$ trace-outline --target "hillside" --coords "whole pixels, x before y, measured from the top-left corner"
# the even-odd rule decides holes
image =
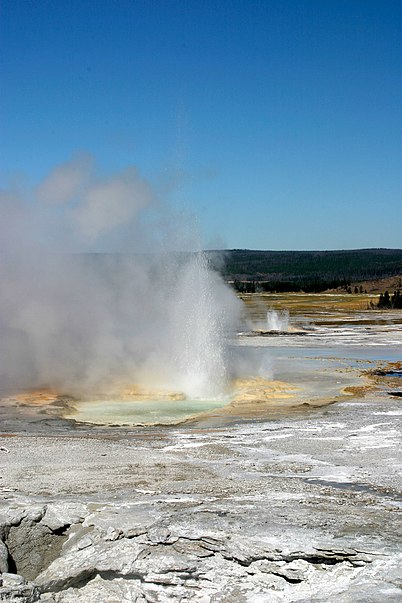
[[[402,249],[369,249],[326,251],[261,251],[236,249],[225,252],[225,261],[220,270],[225,279],[234,283],[241,290],[251,290],[256,287],[261,290],[272,291],[322,291],[328,289],[346,288],[361,283],[371,283],[402,275]],[[213,263],[217,262],[223,252],[211,251],[209,255]]]

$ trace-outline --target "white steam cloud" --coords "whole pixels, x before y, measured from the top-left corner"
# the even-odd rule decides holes
[[[36,197],[40,202],[52,205],[60,205],[71,202],[83,191],[88,184],[94,169],[94,162],[92,157],[88,154],[78,154],[70,160],[60,165],[53,169],[44,179],[37,188],[36,193]]]
[[[236,326],[239,314],[239,302],[231,291],[209,267],[203,254],[164,253],[162,248],[155,249],[155,240],[166,240],[163,232],[154,233],[151,225],[147,236],[144,225],[156,223],[148,217],[161,211],[161,206],[151,188],[133,166],[113,175],[101,175],[93,156],[81,154],[54,169],[30,195],[7,191],[0,193],[0,385],[1,389],[51,386],[67,393],[105,392],[134,383],[183,391],[190,397],[210,397],[220,395],[225,389],[229,375],[227,338]],[[172,239],[172,223],[159,215],[158,224],[169,223],[166,232]],[[119,249],[119,245],[136,253],[96,253]],[[181,231],[176,239],[184,239]]]

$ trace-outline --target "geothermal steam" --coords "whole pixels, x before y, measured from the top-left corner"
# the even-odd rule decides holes
[[[272,310],[273,309],[267,311],[267,329],[270,331],[276,331],[285,332],[289,330],[289,312],[286,310],[280,311]]]
[[[0,255],[0,384],[2,388],[54,387],[67,393],[83,394],[95,391],[110,391],[134,383],[183,391],[189,397],[216,397],[225,390],[228,377],[227,337],[235,328],[239,310],[238,301],[231,291],[211,269],[203,253],[175,253],[171,250],[182,241],[182,232],[177,232],[173,242],[171,221],[167,230],[169,239],[159,224],[167,223],[160,204],[150,187],[132,167],[111,176],[101,174],[91,155],[81,155],[54,169],[33,192],[6,191],[1,194]]]

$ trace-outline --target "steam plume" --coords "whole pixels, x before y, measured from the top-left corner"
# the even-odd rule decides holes
[[[162,209],[150,186],[132,166],[117,174],[103,175],[90,155],[82,154],[52,170],[33,192],[25,196],[16,191],[4,191],[0,196],[1,223],[0,228],[0,384],[2,388],[51,386],[63,391],[80,394],[96,390],[108,391],[137,381],[153,386],[179,389],[192,397],[217,396],[224,390],[228,374],[226,336],[233,330],[238,317],[238,301],[221,279],[210,270],[202,253],[184,254],[164,253],[163,247],[155,250],[155,240],[164,240],[163,232],[144,234],[144,225]],[[116,251],[120,243],[136,253],[97,253]]]

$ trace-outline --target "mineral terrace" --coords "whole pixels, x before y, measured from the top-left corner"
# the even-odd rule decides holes
[[[303,601],[344,603],[399,602],[402,596],[400,522],[401,458],[399,444],[402,414],[400,397],[374,390],[363,398],[352,397],[339,403],[269,420],[147,429],[75,426],[54,417],[25,409],[21,416],[3,406],[1,445],[0,567],[2,574],[0,601],[57,603],[200,602],[294,602]]]

